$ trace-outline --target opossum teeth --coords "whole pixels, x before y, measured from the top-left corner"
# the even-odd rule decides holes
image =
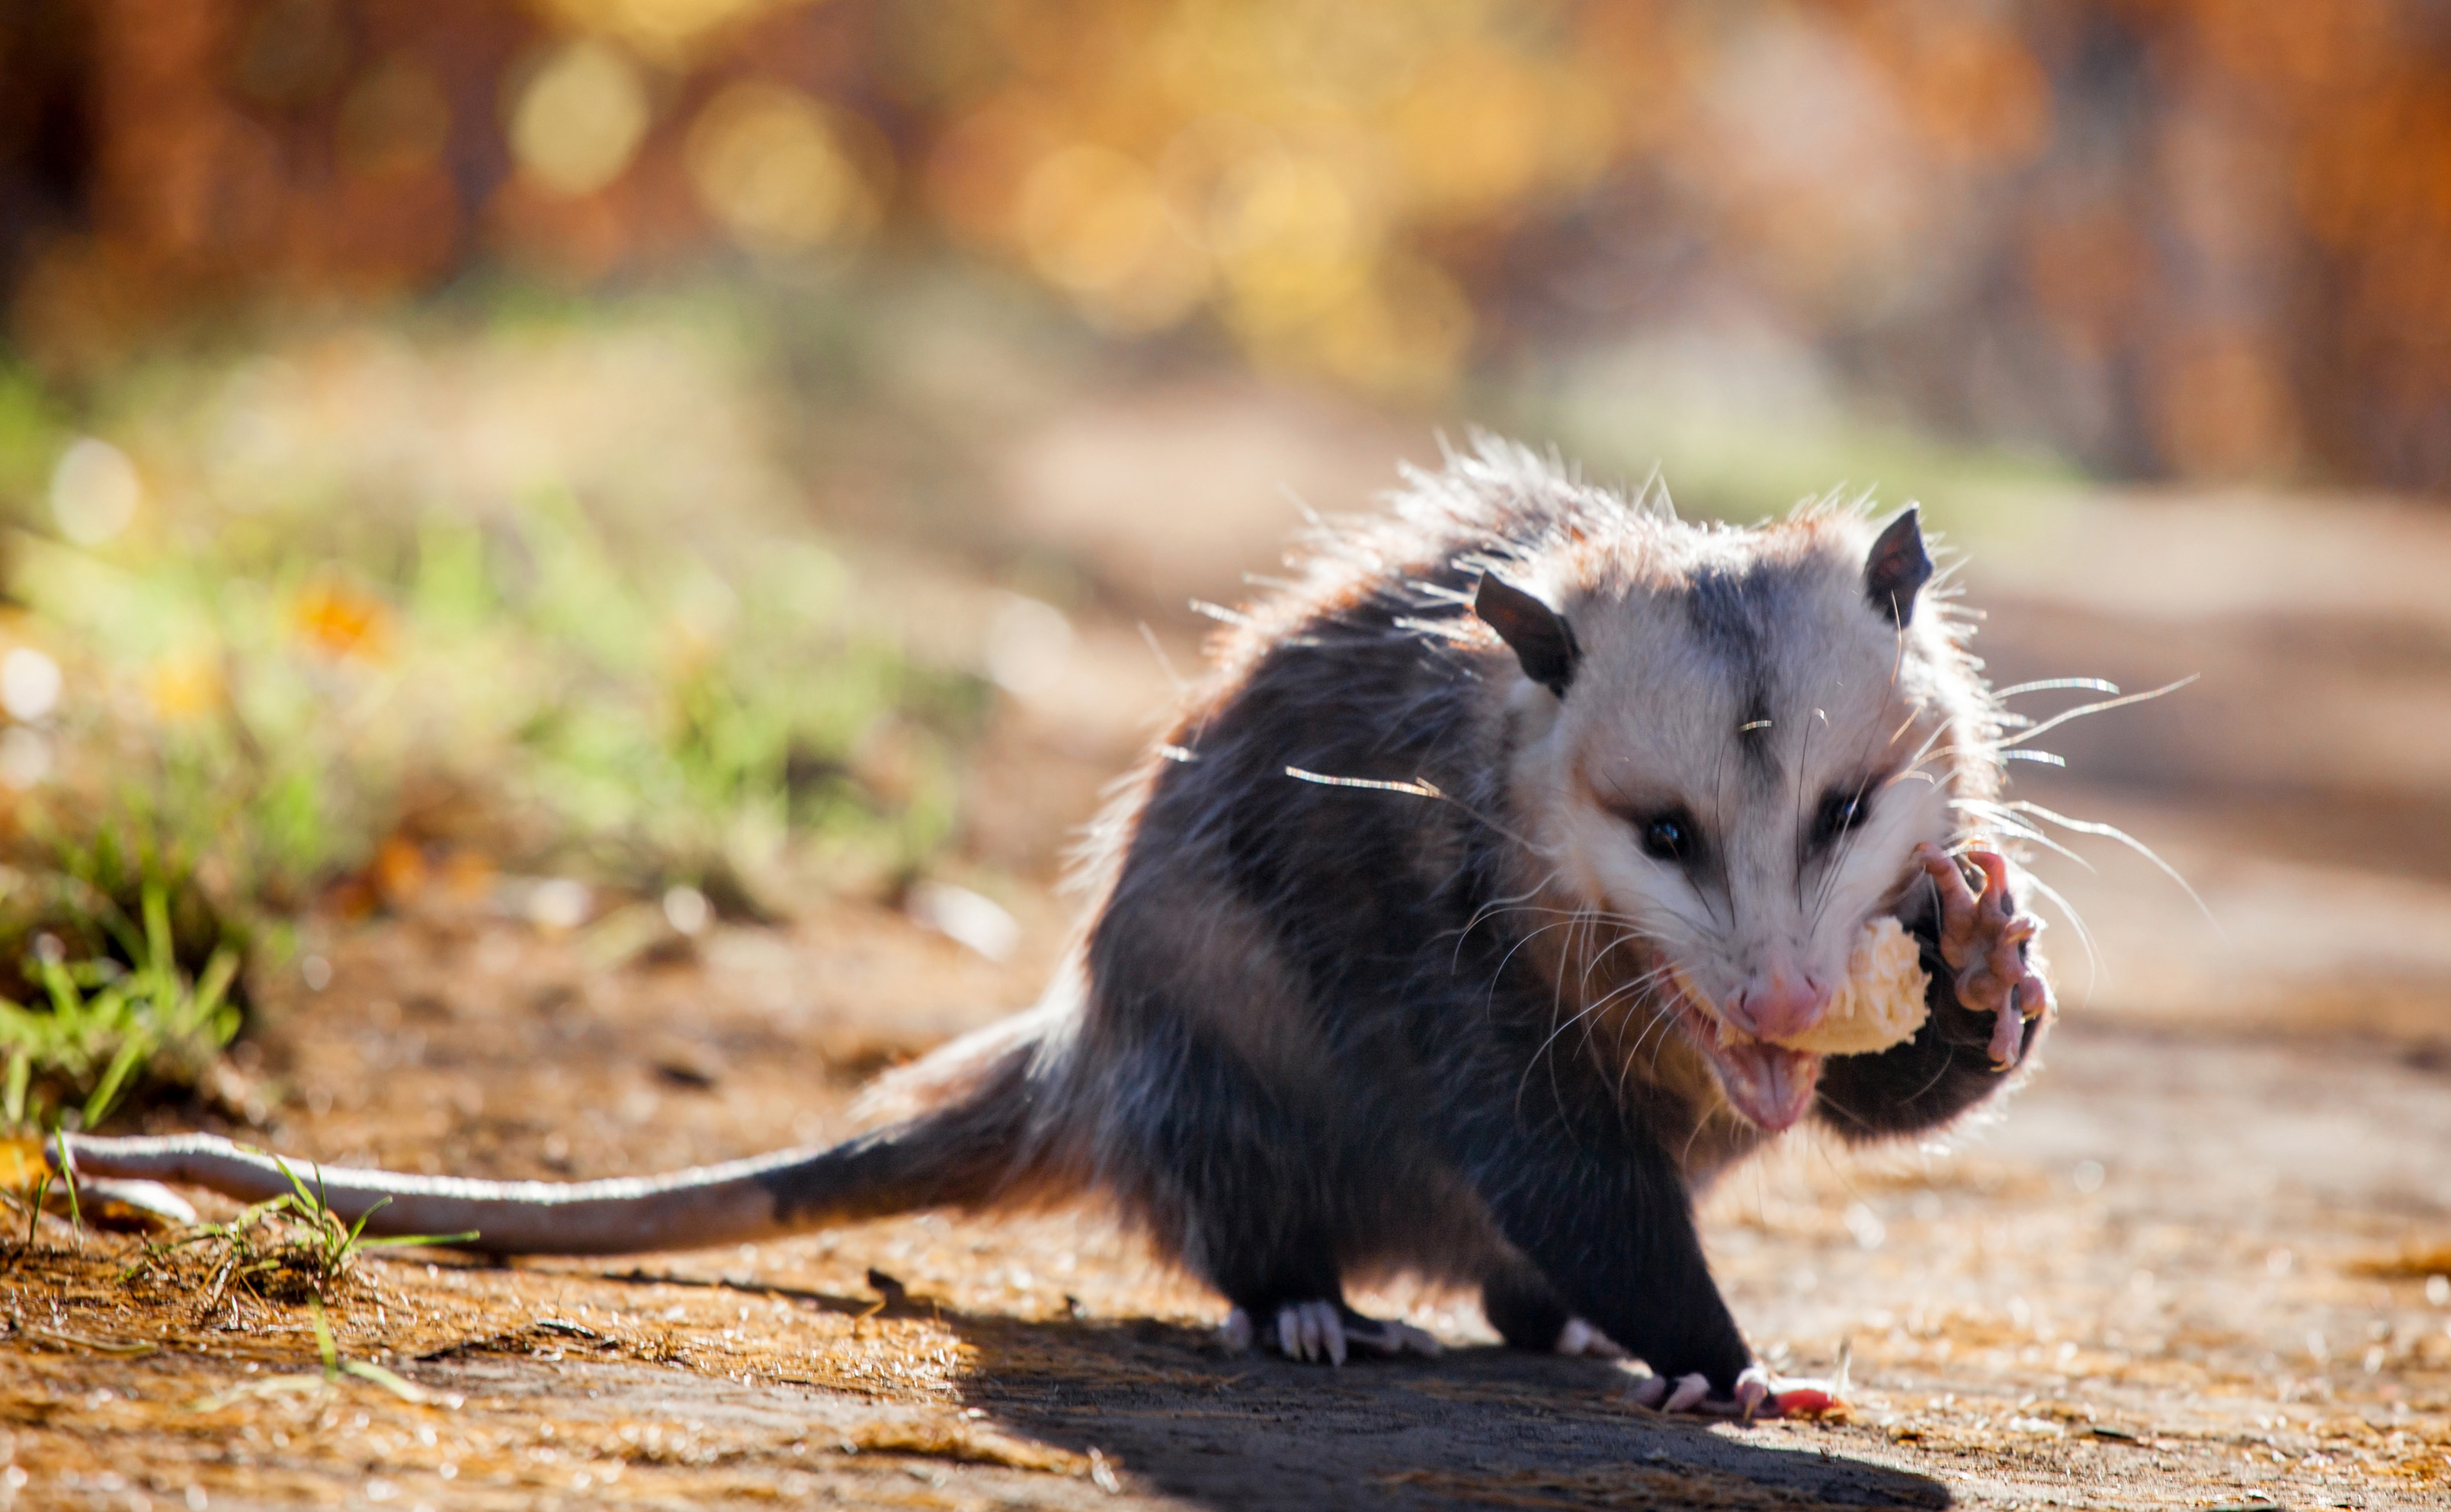
[[[1716,1009],[1710,998],[1698,990],[1681,969],[1671,974],[1671,986],[1685,1006],[1711,1029],[1716,1048],[1722,1051],[1741,1049],[1757,1043],[1755,1037],[1739,1028]]]

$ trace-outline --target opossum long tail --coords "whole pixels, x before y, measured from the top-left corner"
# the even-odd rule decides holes
[[[485,1181],[333,1167],[279,1158],[209,1135],[119,1138],[65,1136],[69,1157],[79,1174],[191,1184],[248,1202],[291,1193],[290,1171],[345,1222],[370,1213],[364,1231],[376,1235],[475,1235],[451,1247],[492,1254],[616,1254],[738,1243],[926,1208],[981,1206],[1045,1182],[1051,1151],[1031,1128],[1034,1086],[1045,1061],[1031,1014],[945,1048],[912,1068],[924,1085],[948,1099],[891,1126],[827,1149],[792,1150],[653,1176],[569,1183]],[[46,1149],[58,1162],[56,1139]]]

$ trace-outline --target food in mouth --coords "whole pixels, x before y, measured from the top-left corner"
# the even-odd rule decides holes
[[[1825,1055],[1876,1053],[1912,1039],[1927,1019],[1930,976],[1921,967],[1919,943],[1893,915],[1881,914],[1869,921],[1851,952],[1847,975],[1823,1015],[1811,1028],[1779,1041],[1785,1048]]]
[[[1807,1030],[1772,1043],[1750,1036],[1707,1004],[1688,981],[1679,980],[1687,1001],[1679,1004],[1680,1019],[1707,1057],[1731,1106],[1755,1126],[1775,1133],[1798,1122],[1810,1106],[1823,1056],[1875,1053],[1911,1040],[1925,1022],[1930,976],[1921,967],[1919,944],[1893,916],[1883,914],[1869,921],[1851,952],[1847,976],[1819,1018]]]

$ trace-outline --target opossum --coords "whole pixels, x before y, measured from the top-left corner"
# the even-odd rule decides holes
[[[1997,835],[2002,722],[1911,508],[1877,528],[1864,508],[1824,500],[1751,529],[1681,522],[1658,493],[1602,489],[1522,447],[1484,440],[1434,473],[1412,472],[1383,514],[1319,528],[1290,579],[1227,619],[1211,675],[1093,831],[1088,922],[1040,1006],[923,1057],[880,1089],[897,1117],[849,1142],[640,1179],[510,1184],[317,1168],[330,1208],[387,1234],[478,1232],[463,1247],[494,1253],[613,1253],[728,1244],[921,1208],[980,1209],[1102,1195],[1229,1304],[1228,1340],[1343,1364],[1350,1350],[1436,1352],[1428,1334],[1348,1307],[1347,1282],[1396,1271],[1479,1288],[1490,1325],[1515,1346],[1637,1356],[1651,1368],[1643,1400],[1674,1409],[1776,1411],[1781,1404],[1708,1272],[1694,1203],[1732,1164],[1807,1119],[1858,1144],[1935,1129],[2000,1092],[2034,1053],[2052,1003]],[[1825,1013],[1860,932],[1887,913],[1918,940],[1929,1011],[1912,1039],[1880,1052],[1826,1057],[1782,1047]],[[84,1173],[187,1182],[249,1199],[288,1188],[275,1161],[214,1137],[67,1139]]]

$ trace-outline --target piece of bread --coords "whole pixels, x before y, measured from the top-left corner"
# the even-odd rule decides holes
[[[1875,1053],[1911,1039],[1926,1020],[1929,976],[1920,967],[1918,943],[1893,916],[1883,914],[1869,922],[1851,953],[1848,974],[1823,1017],[1810,1031],[1777,1042],[1786,1048],[1824,1054]]]

